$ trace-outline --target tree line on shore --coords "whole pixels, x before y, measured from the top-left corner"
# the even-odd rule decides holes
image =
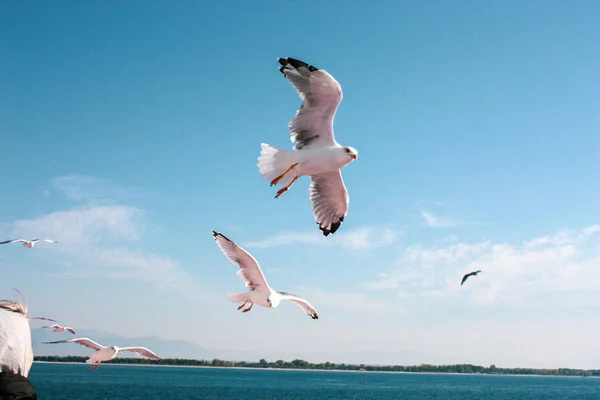
[[[393,365],[375,365],[332,363],[328,362],[320,363],[312,363],[299,359],[291,361],[278,360],[274,362],[267,362],[264,358],[257,362],[248,362],[242,361],[236,362],[217,359],[207,360],[168,358],[156,361],[143,358],[123,358],[119,357],[104,363],[121,364],[139,364],[185,366],[224,367],[229,368],[239,367],[250,368],[312,369],[317,370],[362,371],[387,372],[418,372],[441,373],[469,373],[492,374],[535,375],[578,376],[600,376],[600,370],[590,370],[563,368],[553,369],[519,368],[500,368],[493,365],[487,367],[468,364],[442,365],[435,365],[425,364],[409,366]],[[84,362],[89,358],[84,356],[36,356],[33,361],[58,362]]]

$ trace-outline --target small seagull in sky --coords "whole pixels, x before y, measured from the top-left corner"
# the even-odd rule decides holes
[[[472,276],[476,276],[480,273],[483,272],[482,270],[478,270],[464,275],[461,282],[461,286],[463,285],[468,278]]]
[[[64,327],[60,325],[56,324],[50,326],[46,326],[43,328],[53,328],[53,332],[63,332],[67,331],[73,333],[71,334],[75,334],[76,333],[74,329],[71,327]]]
[[[228,295],[229,299],[234,302],[244,302],[237,308],[240,310],[249,303],[248,307],[242,311],[244,313],[250,311],[255,303],[264,307],[274,308],[278,306],[282,299],[287,299],[293,301],[298,305],[313,319],[318,319],[318,313],[308,301],[296,295],[284,292],[279,292],[271,288],[267,283],[258,263],[255,258],[242,248],[232,241],[220,233],[213,231],[213,235],[217,244],[222,251],[231,262],[239,266],[238,275],[242,280],[250,291],[246,293],[232,294]]]
[[[334,138],[333,125],[334,116],[343,96],[340,84],[328,73],[304,62],[291,58],[279,58],[280,71],[289,82],[294,86],[303,102],[296,114],[289,124],[290,139],[294,145],[294,151],[287,151],[262,143],[258,166],[261,175],[273,185],[279,184],[283,187],[277,192],[276,199],[288,191],[297,179],[302,176],[310,176],[312,181],[309,187],[309,194],[315,219],[324,236],[335,233],[343,222],[348,210],[349,198],[340,170],[358,157],[358,152],[354,147],[340,145]]]
[[[50,243],[57,243],[56,241],[48,239],[36,239],[29,241],[30,240],[20,239],[11,239],[13,240],[9,240],[1,242],[0,243],[1,244],[6,244],[16,242],[22,242],[25,247],[32,248],[34,247],[36,242],[40,241],[44,241]]]
[[[160,360],[160,357],[150,350],[144,347],[128,347],[120,348],[116,346],[103,346],[87,338],[76,338],[74,339],[48,342],[41,342],[44,344],[69,343],[76,343],[97,351],[85,362],[90,364],[90,369],[97,370],[102,362],[111,360],[115,358],[118,352],[123,351],[128,351],[135,352],[147,358],[154,360]]]

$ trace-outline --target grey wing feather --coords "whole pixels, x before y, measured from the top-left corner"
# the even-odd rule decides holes
[[[337,170],[323,173],[311,176],[312,181],[309,187],[309,195],[312,205],[314,215],[319,228],[325,236],[335,233],[343,222],[348,210],[349,198],[347,191],[342,178],[341,171]]]
[[[255,258],[242,248],[228,238],[218,232],[213,231],[214,238],[219,247],[229,260],[233,263],[239,266],[238,276],[244,281],[246,287],[252,291],[262,287],[264,288],[269,287],[258,263]]]
[[[75,339],[64,340],[48,342],[42,342],[45,344],[67,343],[76,343],[95,350],[99,350],[105,347],[101,345],[88,338],[77,338]]]
[[[135,352],[147,358],[154,360],[160,360],[160,357],[156,354],[150,350],[144,347],[127,347],[123,348],[119,348],[119,351],[128,351]]]
[[[308,146],[331,146],[336,144],[333,131],[333,122],[335,114],[343,96],[340,84],[328,73],[301,61],[291,58],[279,58],[278,60],[281,65],[280,70],[287,80],[294,86],[303,102],[300,108],[289,124],[290,139],[295,145],[295,149],[299,150]]]
[[[313,319],[318,319],[318,314],[315,308],[305,299],[293,294],[285,292],[277,292],[283,297],[281,298],[290,300],[294,302],[307,312],[308,315]]]
[[[4,244],[11,243],[19,241],[25,241],[22,239],[11,239],[13,240],[8,240],[0,242],[0,244]]]

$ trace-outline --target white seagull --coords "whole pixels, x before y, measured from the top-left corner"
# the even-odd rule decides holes
[[[32,248],[34,247],[36,242],[40,241],[44,241],[50,243],[57,243],[56,241],[48,239],[36,239],[29,241],[30,240],[20,239],[12,239],[14,240],[9,240],[1,242],[0,243],[1,244],[6,244],[16,242],[22,242],[25,247]]]
[[[71,327],[64,327],[60,325],[56,324],[50,326],[46,326],[43,328],[53,328],[53,332],[63,332],[67,331],[73,333],[71,334],[75,334],[76,333],[74,329]]]
[[[266,281],[258,263],[255,258],[242,248],[232,241],[220,233],[213,231],[213,235],[217,244],[222,251],[231,262],[238,265],[240,269],[237,274],[244,282],[249,291],[245,293],[233,294],[227,295],[232,302],[243,302],[238,308],[238,310],[242,309],[247,303],[250,303],[248,307],[242,311],[244,313],[250,311],[255,303],[264,307],[274,308],[278,306],[282,299],[287,299],[293,301],[301,307],[313,319],[318,319],[318,313],[308,301],[296,295],[284,292],[279,292],[271,288]]]
[[[280,70],[284,76],[296,89],[303,103],[289,124],[290,139],[294,145],[294,151],[287,151],[262,143],[258,166],[261,175],[273,185],[279,184],[284,187],[277,192],[276,199],[287,191],[300,176],[311,176],[312,181],[309,187],[309,194],[315,219],[324,236],[335,233],[347,215],[349,198],[340,170],[359,156],[355,148],[338,144],[334,138],[333,125],[334,116],[343,96],[340,84],[328,73],[313,66],[292,58],[279,58]]]
[[[69,343],[73,342],[97,351],[85,362],[90,364],[90,369],[97,370],[102,362],[111,360],[115,358],[118,352],[123,351],[128,351],[135,352],[147,358],[154,360],[160,360],[160,357],[150,350],[144,347],[128,347],[120,348],[116,346],[103,346],[87,338],[76,338],[74,339],[48,342],[41,342],[44,344]]]

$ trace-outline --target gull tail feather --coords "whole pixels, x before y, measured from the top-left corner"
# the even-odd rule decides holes
[[[271,181],[286,172],[292,165],[296,163],[296,155],[294,152],[281,149],[262,143],[261,146],[261,152],[258,161],[258,166],[260,173],[266,180]],[[291,170],[284,178],[279,181],[280,186],[287,186],[296,175]]]
[[[248,297],[247,293],[236,293],[232,294],[229,294],[227,295],[230,301],[233,302],[238,303],[242,303],[246,301]]]

